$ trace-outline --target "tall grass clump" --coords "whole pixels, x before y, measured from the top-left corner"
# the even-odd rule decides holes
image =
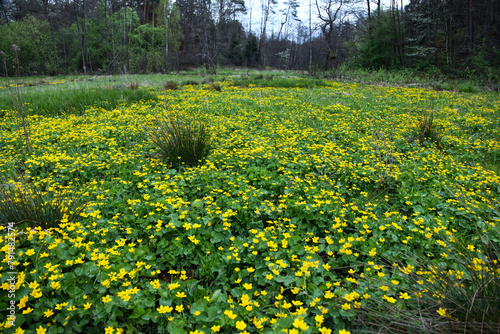
[[[179,87],[178,83],[175,81],[170,80],[165,82],[164,81],[163,86],[164,90],[177,90]]]
[[[361,308],[356,326],[365,333],[430,333],[434,334],[467,333],[482,333],[487,334],[500,333],[500,249],[497,239],[488,237],[487,233],[478,232],[479,244],[477,248],[468,242],[456,240],[452,235],[448,239],[440,235],[436,238],[444,247],[439,260],[433,259],[427,252],[415,249],[413,255],[389,259],[393,263],[392,278],[406,283],[399,287],[398,291],[391,291],[394,297],[374,298]],[[492,229],[494,235],[498,235],[498,227]]]
[[[44,185],[37,184],[26,180],[21,176],[16,179],[0,185],[0,225],[4,225],[12,222],[23,227],[39,227],[46,229],[56,227],[63,221],[74,221],[85,208],[87,203],[83,201],[81,197],[76,195],[70,189],[62,189],[48,184]]]
[[[129,88],[129,89],[133,90],[137,90],[140,86],[139,82],[135,81],[134,82],[130,82],[128,86]]]
[[[206,120],[178,115],[164,114],[162,116],[156,117],[154,126],[144,129],[145,135],[155,144],[159,150],[160,156],[163,161],[175,168],[180,168],[183,166],[188,166],[193,167],[199,165],[209,154],[211,150],[211,139]]]
[[[434,119],[434,111],[430,111],[426,112],[421,112],[417,120],[416,129],[416,135],[408,139],[408,143],[417,140],[422,147],[426,141],[430,141],[434,143],[439,150],[443,149],[441,136],[438,128],[435,124]]]

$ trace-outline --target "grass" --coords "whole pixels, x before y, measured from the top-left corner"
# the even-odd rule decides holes
[[[293,78],[289,78],[285,77],[277,78],[269,76],[264,77],[264,75],[257,75],[255,78],[242,76],[244,77],[232,79],[234,85],[246,87],[250,86],[263,87],[269,87],[292,88],[307,88],[316,87],[327,86],[327,84],[324,80],[316,79],[301,79],[297,77]]]
[[[497,241],[492,240],[484,231],[477,231],[475,238],[480,240],[478,247],[472,246],[470,240],[463,240],[443,235],[436,238],[443,247],[442,258],[454,264],[454,268],[445,271],[442,264],[435,264],[424,251],[416,250],[409,259],[405,254],[389,259],[389,263],[394,263],[393,267],[392,278],[406,283],[391,289],[393,294],[407,300],[405,308],[398,308],[390,298],[373,303],[368,302],[362,308],[359,318],[363,332],[372,333],[412,333],[416,332],[429,333],[498,333],[500,329],[500,310],[498,301],[500,297],[500,249]],[[374,283],[380,288],[387,283],[375,279]],[[499,234],[498,227],[490,230],[495,236]],[[413,263],[408,267],[401,267],[397,263]],[[433,294],[426,294],[430,290]]]
[[[69,90],[55,89],[31,90],[34,88],[24,88],[21,92],[23,98],[25,111],[31,115],[58,115],[75,113],[80,114],[90,107],[109,109],[115,108],[121,104],[130,104],[140,101],[157,100],[156,96],[152,91],[145,89],[133,89],[110,86],[100,89],[91,89],[84,87]],[[3,95],[0,98],[0,110],[10,110],[10,102],[7,96]]]
[[[87,205],[80,213],[52,228],[18,226],[15,247],[16,291],[17,325],[28,331],[115,332],[223,333],[250,332],[346,333],[370,328],[380,331],[376,324],[404,313],[419,314],[418,299],[409,292],[422,292],[428,312],[425,319],[444,321],[436,311],[443,307],[452,315],[452,306],[437,306],[436,289],[418,290],[418,269],[425,277],[434,265],[444,273],[464,271],[469,259],[496,260],[487,250],[485,239],[498,245],[499,173],[482,162],[499,154],[499,97],[495,92],[466,93],[321,80],[322,84],[312,85],[315,81],[281,77],[279,72],[249,73],[249,87],[235,85],[243,73],[227,72],[224,81],[194,75],[97,78],[91,81],[63,82],[55,86],[65,95],[85,87],[92,88],[119,85],[127,92],[146,90],[156,94],[155,99],[108,108],[91,107],[80,113],[28,116],[33,152],[24,158],[19,152],[14,113],[8,110],[0,121],[0,178],[5,185],[13,179],[8,167],[25,158],[22,172],[33,183],[74,190]],[[202,119],[211,144],[210,154],[200,163],[176,168],[158,155],[158,148],[141,130],[147,125],[160,130],[173,121],[175,129],[189,129],[185,120]],[[11,271],[6,260],[0,264],[0,285],[7,289]],[[388,318],[363,318],[364,310],[380,306]],[[471,302],[450,293],[452,282],[447,280],[441,294],[463,304]],[[200,84],[180,85],[178,90],[163,90],[167,79],[180,83],[192,80]],[[437,130],[443,149],[435,147],[424,128]],[[0,228],[0,248],[8,258],[7,230]],[[422,126],[421,110],[432,110],[432,119]],[[415,276],[403,274],[398,268],[414,267]],[[6,319],[7,301],[1,298],[2,319]],[[127,82],[138,82],[141,88],[131,91]],[[51,84],[28,88],[51,91]],[[421,132],[424,142],[408,141]],[[171,115],[160,124],[166,108]],[[220,91],[211,88],[210,83],[220,84]],[[461,283],[471,282],[471,271]],[[270,84],[256,85],[258,80],[268,80]],[[188,143],[181,135],[177,143]],[[460,323],[466,319],[456,311]],[[482,285],[469,285],[471,291]],[[459,242],[470,252],[465,254]]]
[[[0,225],[5,226],[10,223],[15,223],[17,228],[27,229],[39,227],[46,229],[58,227],[61,221],[74,221],[85,208],[86,204],[74,190],[67,187],[60,187],[46,183],[37,182],[21,174],[11,166],[9,175],[10,177],[9,181],[0,185]]]
[[[203,163],[209,154],[211,149],[211,136],[207,129],[207,123],[200,118],[175,115],[169,113],[164,114],[155,118],[153,125],[144,127],[143,131],[150,140],[156,145],[159,150],[161,159],[167,164],[175,168],[180,168],[186,166],[194,167]]]

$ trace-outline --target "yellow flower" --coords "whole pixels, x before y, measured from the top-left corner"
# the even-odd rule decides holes
[[[21,309],[25,307],[25,305],[29,298],[26,294],[25,296],[20,299],[18,306],[19,309]]]
[[[169,289],[169,290],[173,290],[181,286],[179,285],[181,284],[176,283],[172,283],[168,285]]]
[[[84,304],[84,309],[86,310],[90,308],[92,304],[93,303],[87,302],[88,303]]]
[[[183,292],[177,292],[176,295],[176,297],[181,298],[185,298],[186,296],[187,295]]]
[[[330,329],[325,328],[327,327],[323,327],[319,329],[319,332],[322,334],[331,334],[332,332],[332,330]]]
[[[403,299],[411,299],[411,297],[407,294],[409,293],[404,292],[406,293],[401,293],[400,291],[400,297],[398,298]]]
[[[339,334],[351,334],[351,332],[347,330],[342,329],[342,330],[339,331]]]
[[[158,289],[160,286],[160,284],[159,279],[157,279],[155,280],[150,282],[150,285],[152,285],[154,289]]]
[[[44,312],[44,317],[48,318],[49,317],[53,315],[54,313],[52,309],[48,309],[48,310]]]
[[[56,290],[60,288],[61,286],[60,282],[56,281],[52,281],[50,285],[52,289]]]
[[[157,307],[157,311],[161,314],[166,313],[170,313],[173,309],[173,307],[167,306],[163,306],[163,305],[158,308]]]
[[[21,313],[26,314],[28,314],[32,312],[33,310],[33,308],[29,307]]]
[[[113,299],[108,295],[104,296],[106,297],[102,297],[102,302],[107,303],[111,301]]]
[[[216,333],[217,332],[221,331],[220,330],[220,326],[216,325],[215,325],[211,327],[211,330]]]
[[[447,310],[443,308],[439,308],[436,312],[442,316],[443,317],[444,317],[448,314],[446,312]]]
[[[238,316],[235,314],[234,314],[232,310],[228,310],[224,311],[224,314],[228,316],[230,319],[234,319]]]
[[[175,308],[176,311],[180,313],[181,312],[184,310],[184,306],[182,305],[177,305]]]
[[[114,328],[110,326],[109,325],[106,329],[105,327],[105,334],[113,334],[114,332]]]
[[[302,317],[299,318],[296,318],[293,323],[293,326],[299,329],[304,330],[306,330],[310,327],[304,322]]]
[[[240,321],[236,322],[236,328],[241,331],[245,329],[247,326],[245,322],[243,321]]]
[[[35,254],[35,253],[34,249],[29,249],[28,252],[27,250],[25,254],[28,256],[32,256],[31,255]]]
[[[308,309],[309,308],[305,308],[301,306],[298,310],[297,308],[297,315],[306,314]]]
[[[385,294],[383,297],[383,299],[384,299],[388,301],[390,303],[395,303],[397,300],[395,298],[386,296]]]
[[[37,329],[36,327],[36,334],[45,334],[47,330],[40,325]]]

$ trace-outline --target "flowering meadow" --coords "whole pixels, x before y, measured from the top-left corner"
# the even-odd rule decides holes
[[[220,83],[220,92],[209,85],[187,85],[178,90],[161,90],[157,87],[140,87],[157,93],[159,99],[119,105],[111,110],[91,106],[83,113],[62,112],[50,116],[26,106],[31,152],[25,153],[17,112],[3,109],[0,121],[0,181],[2,187],[20,187],[14,174],[22,174],[27,183],[58,195],[69,208],[74,200],[85,204],[76,216],[69,211],[53,226],[31,226],[20,221],[10,247],[7,226],[0,226],[0,285],[1,331],[8,333],[289,333],[352,333],[363,328],[360,315],[371,309],[411,310],[418,300],[435,299],[438,306],[430,310],[439,319],[453,318],[452,310],[439,305],[440,294],[418,286],[425,280],[432,281],[432,272],[421,269],[414,253],[419,250],[436,269],[467,281],[468,275],[455,259],[459,251],[473,260],[473,269],[500,275],[498,263],[483,247],[485,239],[498,244],[500,181],[500,97],[498,93],[471,94],[412,88],[383,87],[325,81],[323,86],[303,88],[236,86],[229,80]],[[195,167],[168,165],[161,161],[145,129],[158,126],[156,116],[166,113],[188,118],[204,118],[211,134],[212,149],[207,159]],[[421,135],[421,123],[432,114],[432,136]],[[15,323],[9,322],[11,303],[15,303]]]

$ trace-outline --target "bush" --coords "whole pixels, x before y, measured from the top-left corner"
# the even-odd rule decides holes
[[[477,93],[478,91],[478,90],[474,85],[474,84],[469,81],[469,82],[464,83],[459,85],[458,88],[459,92],[466,93]]]
[[[156,119],[155,126],[145,129],[145,133],[150,139],[159,149],[162,160],[175,168],[180,168],[184,165],[189,166],[196,166],[201,163],[209,155],[211,148],[211,143],[210,134],[207,128],[207,123],[203,120],[183,117],[179,115],[176,116],[169,114]]]

